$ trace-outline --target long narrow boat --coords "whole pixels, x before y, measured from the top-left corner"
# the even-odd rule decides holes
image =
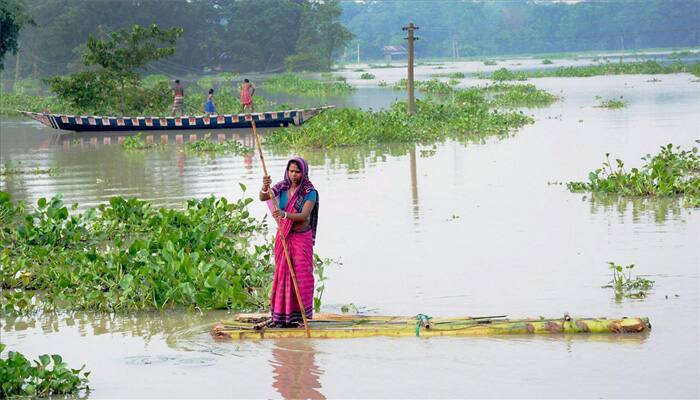
[[[127,117],[105,116],[81,116],[20,111],[23,114],[51,128],[72,131],[131,131],[211,129],[225,129],[250,128],[253,120],[258,127],[279,127],[293,125],[299,125],[322,112],[336,106],[330,105],[314,108],[263,112],[246,114],[202,115],[177,117],[173,116],[147,116]]]
[[[610,333],[614,334],[647,332],[652,328],[647,317],[641,317],[613,319],[599,318],[573,318],[567,315],[557,319],[525,319],[511,320],[501,316],[444,318],[431,318],[422,314],[413,317],[319,314],[308,322],[312,338],[354,338],[376,336],[482,336],[516,334]],[[264,314],[238,314],[233,321],[225,321],[212,327],[211,334],[215,339],[232,340],[256,339],[305,338],[305,330],[297,328],[265,328],[268,316]]]

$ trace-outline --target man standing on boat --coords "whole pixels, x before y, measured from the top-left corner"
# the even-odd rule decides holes
[[[174,96],[174,100],[171,115],[175,115],[176,111],[180,117],[183,113],[184,99],[184,87],[179,80],[175,80],[175,84],[173,88]]]

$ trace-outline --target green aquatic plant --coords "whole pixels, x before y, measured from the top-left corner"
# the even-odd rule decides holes
[[[139,132],[135,135],[131,136],[127,136],[121,144],[122,149],[127,150],[145,150],[154,148],[157,146],[154,144],[147,144],[142,138],[142,134],[143,133]]]
[[[325,290],[325,282],[328,278],[325,273],[325,269],[329,266],[335,264],[342,265],[341,261],[329,258],[323,259],[316,254],[314,254],[314,271],[315,279],[314,310],[317,313],[321,311],[322,301],[323,294]]]
[[[184,146],[184,151],[190,153],[202,155],[203,154],[224,154],[247,155],[252,153],[252,149],[235,140],[224,141],[219,143],[211,141],[211,133],[207,133],[204,138],[196,141],[186,143]]]
[[[378,86],[380,87],[384,87],[388,86],[387,82],[383,80],[381,80],[378,82]]]
[[[522,107],[543,107],[548,106],[558,100],[558,97],[548,92],[538,88],[532,84],[514,84],[498,83],[482,87],[483,92],[493,96],[492,103],[494,106],[507,108]]]
[[[71,369],[59,354],[47,355],[40,355],[38,359],[31,362],[21,353],[9,350],[6,358],[0,358],[0,398],[31,397],[46,397],[58,395],[73,395],[83,390],[90,390],[87,384],[90,372],[84,371],[85,365],[78,369]],[[0,352],[5,351],[6,345],[0,342]]]
[[[533,119],[519,112],[493,110],[494,105],[487,99],[480,88],[454,89],[447,95],[439,99],[430,98],[416,101],[416,115],[406,115],[406,102],[396,102],[389,109],[376,112],[356,109],[338,109],[325,112],[301,126],[279,129],[266,138],[266,142],[272,145],[283,145],[298,148],[310,147],[315,148],[339,147],[383,143],[422,143],[431,144],[447,138],[458,138],[473,135],[483,136],[504,135],[526,124],[532,123]]]
[[[46,168],[36,167],[28,169],[27,167],[24,167],[21,161],[16,163],[8,162],[0,165],[0,176],[27,175],[47,175],[54,176],[58,174],[61,169],[58,167],[52,167]]]
[[[449,73],[441,73],[433,74],[430,76],[434,78],[445,77],[453,79],[461,79],[465,78],[465,74],[462,72],[453,72]]]
[[[522,81],[527,80],[527,75],[523,72],[519,72],[511,71],[506,68],[500,68],[491,74],[490,78],[495,81],[502,81],[513,80]]]
[[[622,96],[618,99],[609,99],[601,102],[597,107],[601,108],[605,108],[618,109],[623,108],[627,106],[628,102],[622,98]]]
[[[554,62],[549,59],[543,59],[542,62],[542,64],[546,65],[553,64],[553,63]]]
[[[371,73],[365,72],[360,75],[360,79],[366,80],[370,80],[375,79],[375,75]]]
[[[696,76],[700,76],[700,62],[696,62],[692,64],[685,64],[681,62],[675,62],[667,65],[663,65],[656,61],[650,60],[641,62],[623,63],[615,63],[606,60],[594,65],[565,67],[547,70],[522,72],[523,76],[535,78],[544,77],[586,77],[606,75],[639,74],[669,74],[685,72],[690,73]]]
[[[641,159],[646,163],[640,168],[633,168],[627,171],[622,160],[616,158],[614,166],[607,153],[603,166],[588,174],[588,182],[567,182],[567,188],[573,192],[587,192],[616,194],[624,196],[657,196],[661,197],[682,196],[688,206],[700,206],[700,157],[698,157],[698,148],[694,147],[690,150],[683,150],[678,146],[668,145],[660,147],[660,152],[652,157],[649,153]]]
[[[613,275],[611,280],[601,288],[614,288],[616,300],[619,300],[625,297],[630,298],[643,298],[647,297],[647,293],[653,286],[655,282],[641,276],[632,277],[632,270],[635,266],[633,263],[624,267],[613,262],[608,262],[609,268],[612,272]]]
[[[486,66],[492,66],[497,65],[497,61],[495,60],[484,60],[483,63]]]
[[[272,92],[280,92],[309,95],[314,96],[323,96],[350,93],[354,88],[345,82],[335,81],[322,81],[306,79],[302,78],[295,74],[289,73],[275,76],[266,79],[264,83],[265,90]]]
[[[123,311],[188,307],[194,309],[212,309],[231,308],[243,310],[256,310],[267,305],[273,269],[271,247],[267,238],[268,229],[266,219],[258,220],[250,215],[248,205],[254,200],[244,197],[234,201],[212,197],[188,201],[182,209],[154,209],[150,203],[135,199],[113,198],[106,204],[77,213],[78,204],[67,207],[60,196],[39,200],[31,211],[21,202],[14,204],[7,194],[0,192],[0,240],[2,268],[0,272],[0,287],[28,293],[42,293],[36,304],[31,298],[15,299],[11,308],[2,308],[2,313],[23,313],[36,309]]]

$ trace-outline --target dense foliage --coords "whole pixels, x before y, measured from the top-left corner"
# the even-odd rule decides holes
[[[20,32],[26,24],[32,24],[33,21],[26,11],[23,4],[20,0],[0,0],[0,71],[4,70],[4,64],[5,54],[9,52],[16,54],[19,47],[19,42]]]
[[[86,51],[82,60],[85,67],[98,67],[66,76],[57,76],[47,79],[58,98],[72,105],[77,109],[92,109],[96,111],[108,110],[117,108],[123,116],[129,113],[142,115],[145,109],[152,109],[170,97],[170,88],[167,82],[158,82],[150,87],[142,85],[139,71],[152,62],[173,55],[176,41],[182,34],[182,29],[178,28],[163,30],[153,24],[147,29],[136,24],[130,32],[123,29],[111,33],[109,40],[98,40],[91,36],[86,43]]]
[[[611,193],[626,196],[684,196],[687,206],[700,206],[700,158],[698,154],[698,148],[694,147],[690,150],[684,150],[669,144],[661,147],[660,152],[653,156],[649,154],[641,159],[646,163],[640,168],[633,168],[628,172],[625,168],[622,160],[616,159],[615,165],[609,160],[609,154],[606,154],[606,160],[601,168],[589,173],[587,182],[568,182],[567,187],[574,192],[590,191],[596,193]]]
[[[335,147],[382,143],[432,143],[450,137],[461,137],[469,135],[503,135],[528,123],[532,123],[532,119],[520,112],[498,111],[498,107],[513,107],[546,103],[550,104],[557,98],[547,93],[540,91],[531,85],[521,88],[516,85],[506,85],[482,88],[454,89],[448,85],[448,89],[439,97],[433,97],[416,101],[416,114],[412,116],[407,115],[405,102],[394,103],[389,109],[377,112],[353,109],[328,110],[301,126],[276,130],[266,141],[271,144],[298,147]]]
[[[9,351],[6,359],[0,358],[0,398],[7,398],[23,396],[40,397],[46,397],[54,395],[62,395],[75,394],[79,391],[89,389],[87,385],[89,372],[83,372],[84,366],[79,369],[70,369],[59,354],[49,355],[40,355],[38,360],[34,360],[34,365],[21,353]],[[0,352],[4,351],[6,346],[0,342]]]
[[[411,21],[421,28],[416,34],[421,38],[416,47],[420,57],[474,56],[594,50],[620,50],[622,41],[626,50],[633,49],[685,46],[698,46],[700,35],[700,9],[696,0],[674,0],[581,1],[577,2],[553,1],[426,1],[404,0],[382,1],[346,1],[342,2],[343,12],[341,20],[357,37],[363,59],[382,59],[382,46],[406,44],[400,28]],[[357,55],[351,49],[347,55],[347,61],[351,61]]]
[[[212,71],[276,71],[291,66],[303,69],[327,69],[334,56],[343,49],[351,34],[337,21],[342,9],[337,0],[326,1],[288,0],[246,0],[232,1],[210,0],[184,1],[160,0],[139,1],[125,0],[58,0],[54,1],[24,0],[28,12],[36,20],[37,26],[23,30],[20,69],[21,77],[35,73],[39,76],[60,75],[76,71],[86,38],[92,36],[101,39],[110,33],[134,25],[149,26],[154,23],[165,28],[181,27],[185,33],[178,42],[174,56],[166,60],[159,60],[147,67],[145,73],[161,73],[181,77],[190,73],[202,73]]]
[[[42,197],[31,210],[21,202],[14,204],[6,193],[0,192],[0,244],[3,249],[1,255],[0,288],[4,289],[2,314],[28,312],[32,307],[116,311],[184,306],[202,309],[222,308],[257,309],[266,305],[273,270],[270,245],[263,242],[268,229],[266,221],[257,221],[246,209],[253,199],[242,198],[234,202],[212,197],[188,201],[184,210],[155,209],[147,202],[116,197],[94,209],[76,214],[77,204],[68,208],[58,195],[48,200]]]

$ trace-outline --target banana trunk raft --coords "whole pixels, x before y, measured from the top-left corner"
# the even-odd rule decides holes
[[[557,319],[523,319],[511,320],[501,316],[477,317],[434,318],[421,314],[412,317],[398,316],[377,316],[326,314],[317,314],[313,320],[309,320],[311,338],[353,338],[377,336],[482,336],[516,334],[609,333],[613,334],[646,332],[652,328],[647,317],[639,317],[614,319],[600,318],[573,318],[567,315]],[[303,328],[279,328],[269,327],[269,314],[239,314],[231,321],[225,321],[212,327],[211,334],[215,339],[230,340],[261,339],[302,338],[307,337]]]

